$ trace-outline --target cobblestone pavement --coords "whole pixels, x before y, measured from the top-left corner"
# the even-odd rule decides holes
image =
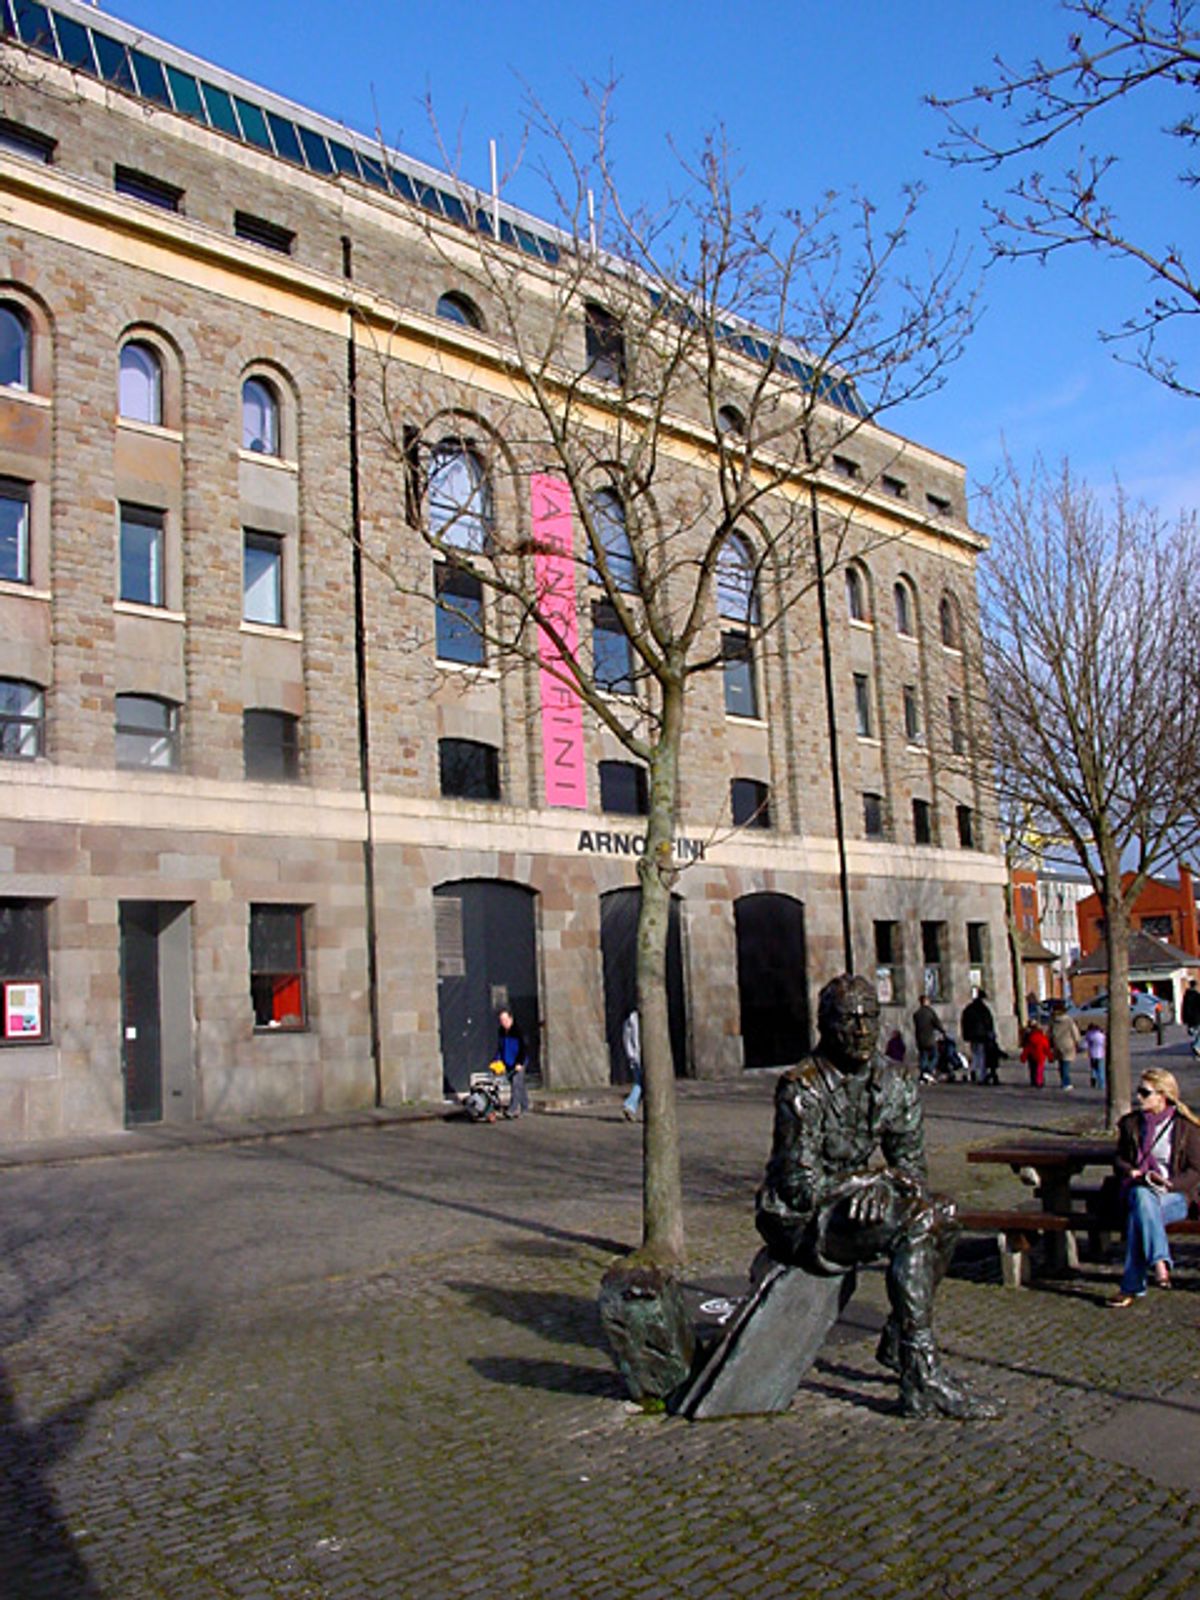
[[[1003,1291],[991,1244],[970,1241],[939,1299],[940,1335],[955,1367],[1009,1402],[1001,1422],[969,1425],[905,1422],[894,1413],[895,1383],[871,1358],[885,1300],[881,1275],[870,1272],[788,1415],[692,1425],[643,1415],[625,1401],[604,1348],[593,1302],[604,1266],[639,1235],[639,1141],[615,1101],[490,1127],[438,1121],[0,1171],[0,1598],[12,1600],[354,1600],[358,1597],[583,1597],[587,1600],[1048,1595],[1063,1600],[1184,1596],[1200,1581],[1200,1473],[1191,1444],[1200,1412],[1200,1255],[1179,1252],[1178,1288],[1122,1314],[1101,1309],[1113,1264],[1026,1292]],[[724,1086],[686,1084],[681,1098],[692,1284],[712,1291],[737,1285],[755,1249],[751,1199],[769,1142],[771,1075]],[[1015,1190],[1009,1174],[965,1167],[965,1145],[1014,1133],[1097,1126],[1097,1097],[957,1086],[928,1093],[935,1181],[970,1200]]]

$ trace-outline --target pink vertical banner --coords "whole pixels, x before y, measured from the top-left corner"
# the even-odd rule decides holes
[[[557,638],[544,627],[539,628],[540,693],[546,804],[586,809],[587,793],[581,701],[573,686],[557,677],[553,668],[567,656],[574,658],[578,639],[570,484],[550,474],[534,474],[531,479],[531,521],[535,548],[535,579],[540,611],[555,630]]]

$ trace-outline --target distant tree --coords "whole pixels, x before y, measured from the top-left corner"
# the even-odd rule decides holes
[[[1013,175],[1004,199],[990,204],[992,244],[996,257],[1045,259],[1062,250],[1085,244],[1138,270],[1149,284],[1144,303],[1101,334],[1103,339],[1133,346],[1133,362],[1170,389],[1191,397],[1200,396],[1200,376],[1192,358],[1182,356],[1192,319],[1200,313],[1200,268],[1184,222],[1191,218],[1198,176],[1193,163],[1200,136],[1200,22],[1192,0],[1132,0],[1123,6],[1106,0],[1062,0],[1067,34],[1056,56],[1015,68],[997,56],[990,80],[964,94],[929,101],[946,115],[950,131],[940,150],[954,164],[979,166]],[[1140,163],[1136,180],[1158,194],[1164,214],[1177,220],[1156,236],[1147,228],[1131,227],[1109,197],[1119,157],[1107,144],[1113,114],[1135,98],[1147,132],[1161,136],[1161,161]],[[1076,138],[1079,142],[1056,170],[1047,171],[1039,164]],[[1166,185],[1182,185],[1179,203],[1173,205]]]
[[[1149,875],[1200,843],[1200,697],[1197,693],[1200,645],[1194,610],[1194,580],[1200,568],[1200,541],[1193,518],[1167,526],[1151,510],[1129,504],[1121,493],[1108,505],[1064,466],[1054,475],[1040,465],[1026,482],[1013,471],[985,496],[983,523],[993,542],[981,572],[985,662],[1002,809],[1022,819],[1021,827],[1069,844],[1103,904],[1108,955],[1109,1027],[1108,1121],[1128,1105],[1130,1090],[1128,943],[1131,910]]]
[[[440,626],[476,637],[490,667],[517,674],[533,699],[549,685],[560,707],[605,729],[644,775],[647,808],[637,949],[637,983],[645,1080],[643,1256],[667,1264],[683,1257],[684,1232],[666,977],[670,895],[680,869],[672,848],[687,739],[703,740],[693,708],[700,681],[716,679],[727,709],[753,715],[772,653],[803,649],[800,638],[784,639],[788,618],[838,562],[872,475],[850,484],[826,471],[834,454],[885,410],[936,388],[967,333],[973,309],[952,256],[911,278],[901,266],[916,195],[906,195],[898,223],[883,229],[870,203],[835,199],[773,219],[739,201],[726,146],[714,135],[679,173],[680,192],[658,216],[629,206],[610,165],[608,91],[597,92],[589,132],[569,131],[537,110],[530,138],[553,168],[550,259],[503,218],[498,236],[489,198],[457,184],[466,229],[424,225],[458,297],[423,337],[436,347],[424,377],[379,337],[378,362],[360,378],[363,418],[409,478],[408,520],[417,540],[363,545],[400,590],[433,600]],[[464,321],[484,330],[496,351],[484,398],[460,340]],[[496,515],[488,485],[494,474],[510,485],[510,513]],[[856,550],[889,535],[858,531]]]

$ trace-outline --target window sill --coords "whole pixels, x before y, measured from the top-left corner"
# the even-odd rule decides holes
[[[919,643],[919,639],[917,635],[910,632],[906,633],[896,629],[896,636],[899,640],[907,644],[915,646]]]
[[[52,409],[52,401],[50,397],[13,385],[0,387],[0,397],[11,399],[20,403],[47,410]]]
[[[244,448],[239,448],[238,457],[240,461],[266,467],[293,475],[298,475],[299,468],[298,461],[286,457],[248,450]]]
[[[873,735],[865,735],[860,733],[856,735],[857,744],[877,749],[882,748],[882,741],[877,737]]]
[[[116,600],[113,605],[114,612],[124,615],[137,616],[177,624],[186,624],[186,613],[170,610],[165,607],[121,600]]]
[[[850,628],[869,633],[874,633],[874,622],[868,619],[849,617],[848,620]]]
[[[755,728],[766,730],[768,726],[766,719],[756,716],[742,714],[726,711],[725,718],[727,722],[732,722],[742,727]]]
[[[289,629],[281,625],[259,623],[243,620],[240,625],[240,632],[251,636],[287,640],[291,642],[303,643],[303,632]]]
[[[500,676],[499,669],[482,663],[476,664],[454,661],[438,657],[434,660],[439,669],[450,673],[461,674],[467,674],[486,680],[498,681]]]
[[[283,1034],[294,1035],[303,1035],[312,1032],[308,1024],[269,1024],[267,1025],[255,1025],[253,1032],[256,1037],[274,1036]]]
[[[950,645],[942,641],[942,649],[945,655],[961,658],[963,654],[962,646]]]
[[[117,416],[117,425],[119,430],[142,434],[154,438],[182,444],[183,436],[182,430],[140,421],[136,419]]]
[[[927,755],[929,748],[927,744],[908,740],[906,743],[906,751],[911,754]]]
[[[52,600],[52,592],[47,589],[39,589],[18,580],[12,580],[0,579],[0,594],[27,599],[36,600],[48,603]]]

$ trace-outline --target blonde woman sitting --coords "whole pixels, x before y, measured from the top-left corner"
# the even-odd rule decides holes
[[[1160,1288],[1170,1288],[1171,1258],[1166,1227],[1186,1217],[1200,1190],[1200,1119],[1180,1100],[1177,1081],[1171,1072],[1154,1067],[1144,1070],[1136,1091],[1136,1108],[1120,1118],[1115,1166],[1126,1205],[1126,1249],[1120,1292],[1107,1302],[1111,1308],[1126,1308],[1145,1293],[1149,1275]]]

